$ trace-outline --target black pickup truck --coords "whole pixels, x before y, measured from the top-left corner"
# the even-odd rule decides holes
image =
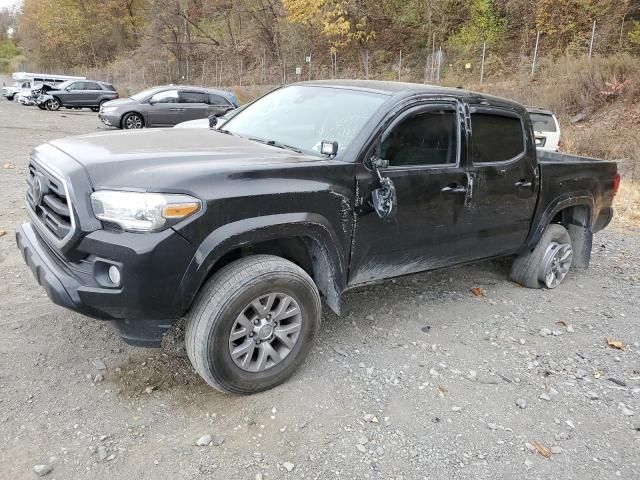
[[[186,317],[186,350],[195,369],[214,388],[242,395],[271,388],[287,379],[306,356],[321,320],[321,299],[339,315],[342,294],[350,288],[406,274],[452,266],[497,256],[514,256],[511,279],[529,288],[555,288],[573,267],[588,267],[593,234],[606,226],[612,218],[612,202],[619,184],[616,163],[536,151],[532,127],[526,109],[515,102],[461,90],[402,83],[363,81],[317,81],[285,86],[262,97],[218,129],[182,129],[98,133],[53,141],[35,148],[29,165],[26,200],[29,222],[17,228],[17,243],[27,263],[54,303],[96,318],[110,320],[127,342],[155,346],[176,318]]]

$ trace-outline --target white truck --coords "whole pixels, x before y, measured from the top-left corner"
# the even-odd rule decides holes
[[[2,91],[2,95],[9,100],[16,100],[17,102],[19,96],[30,96],[31,90],[35,85],[45,83],[53,85],[61,83],[68,80],[83,80],[86,78],[84,77],[36,73],[22,72],[15,72],[11,75],[14,82],[11,86],[3,86]]]

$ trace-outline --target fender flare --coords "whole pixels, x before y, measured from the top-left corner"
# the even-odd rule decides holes
[[[537,219],[535,224],[533,224],[523,250],[530,250],[535,248],[546,228],[558,212],[572,206],[586,206],[589,210],[589,225],[585,226],[590,230],[593,223],[594,207],[595,202],[591,193],[587,191],[581,191],[562,194],[549,203],[547,207]]]
[[[347,268],[347,256],[339,247],[338,237],[326,218],[318,214],[310,213],[288,213],[249,218],[226,224],[212,231],[198,247],[183,277],[178,292],[182,299],[182,310],[186,312],[217,262],[226,254],[240,247],[264,241],[298,237],[310,239],[314,245],[312,255],[321,257],[320,264],[326,269],[322,273],[322,279],[315,279],[325,282],[326,299],[332,309],[339,311],[339,298],[346,284]],[[323,290],[322,286],[318,284],[319,290]]]

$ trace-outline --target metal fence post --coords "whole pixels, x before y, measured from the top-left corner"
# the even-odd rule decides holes
[[[594,20],[592,28],[592,32],[591,37],[589,49],[589,60],[591,59],[592,55],[592,51],[594,42],[595,30],[596,25],[596,21]]]
[[[483,84],[484,70],[485,59],[486,47],[486,42],[487,41],[483,42],[482,58],[481,63],[480,82],[481,86]]]
[[[539,44],[540,32],[538,31],[537,33],[535,46],[533,59],[531,73],[531,77],[535,76],[534,75],[536,62],[538,49]]]

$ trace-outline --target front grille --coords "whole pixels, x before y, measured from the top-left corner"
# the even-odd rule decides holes
[[[73,234],[74,224],[71,203],[63,180],[59,177],[32,160],[28,168],[26,202],[32,216],[37,220],[39,229],[59,246],[65,243]]]

